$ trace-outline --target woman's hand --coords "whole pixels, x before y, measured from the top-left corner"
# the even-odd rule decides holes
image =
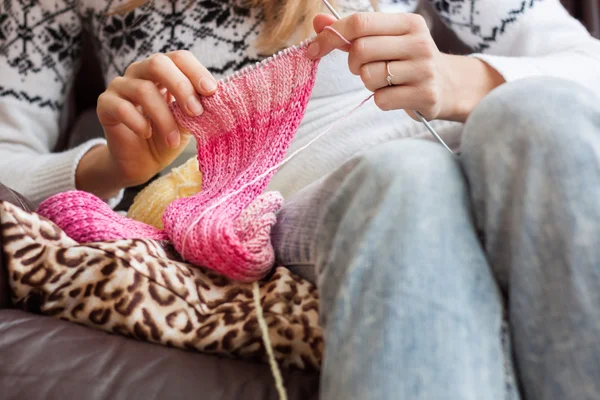
[[[176,122],[169,108],[169,102],[174,98],[190,116],[198,116],[204,111],[198,97],[212,95],[217,90],[217,82],[202,64],[188,51],[177,51],[169,53],[153,55],[142,61],[131,64],[127,69],[124,76],[115,78],[98,100],[97,113],[104,130],[108,147],[99,146],[91,150],[80,162],[76,175],[78,188],[92,192],[105,198],[122,188],[143,183],[170,164],[181,152],[189,141],[189,137],[180,133]],[[112,184],[99,182],[104,175]]]
[[[348,62],[351,73],[360,76],[367,89],[375,93],[374,99],[378,107],[383,110],[405,109],[415,119],[415,115],[410,110],[420,111],[427,119],[443,119],[464,121],[475,106],[488,92],[503,82],[502,77],[488,65],[476,58],[446,55],[440,52],[436,46],[424,19],[416,14],[357,13],[337,21],[332,16],[321,14],[314,19],[314,27],[318,35],[314,42],[309,46],[308,55],[313,58],[323,57],[335,48],[349,52]],[[323,29],[327,26],[331,26],[353,44],[348,45],[332,31]],[[387,86],[388,66],[392,76],[392,86]]]

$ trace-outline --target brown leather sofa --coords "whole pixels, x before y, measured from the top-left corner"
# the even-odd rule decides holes
[[[31,400],[42,399],[141,399],[184,399],[223,400],[246,399],[252,400],[277,398],[270,371],[267,365],[235,360],[163,347],[109,334],[48,317],[31,314],[12,308],[10,301],[7,272],[0,257],[0,400],[17,399]],[[83,50],[86,55],[72,97],[61,124],[63,128],[79,133],[71,136],[75,142],[102,132],[90,117],[76,121],[75,117],[94,107],[97,96],[104,88],[90,46]],[[307,400],[318,398],[319,375],[298,371],[283,371],[284,378],[289,398]],[[600,36],[600,0],[564,0],[563,2],[572,14],[580,18],[595,35]],[[451,31],[439,25],[433,33],[441,49],[459,54],[468,50],[456,40]],[[0,184],[0,200],[9,201],[25,209],[31,210],[31,205],[27,200]],[[66,147],[74,142],[60,144]],[[421,11],[428,12],[426,5]]]
[[[560,0],[571,14],[580,20],[596,38],[600,38],[600,0]]]

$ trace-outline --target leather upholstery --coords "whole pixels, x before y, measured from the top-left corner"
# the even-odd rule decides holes
[[[23,196],[0,183],[0,201],[7,201],[18,206],[23,209],[27,211],[32,211],[35,209],[32,203],[27,199]]]
[[[0,183],[0,201],[7,201],[29,211],[33,211],[34,207],[27,199]],[[4,266],[4,254],[0,251],[0,310],[11,306],[9,292],[7,272]],[[0,250],[1,248],[1,236],[0,238]]]
[[[35,315],[14,309],[0,309],[0,396],[3,400],[16,399],[38,400],[68,399],[155,400],[170,399],[234,400],[245,399],[278,399],[268,366],[185,351],[137,341],[49,317]],[[290,400],[317,400],[319,375],[290,370],[282,371]]]
[[[566,9],[575,17],[580,20],[596,38],[600,38],[600,0],[561,0]]]

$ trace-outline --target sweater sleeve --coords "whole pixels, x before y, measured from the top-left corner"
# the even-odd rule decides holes
[[[449,2],[445,0],[430,0],[441,17],[460,39],[475,50],[472,56],[483,60],[499,72],[508,81],[537,76],[550,76],[574,81],[589,88],[600,95],[600,41],[594,39],[578,21],[570,16],[558,0],[488,0]]]
[[[5,0],[0,10],[0,181],[24,195],[37,205],[47,197],[60,192],[75,189],[75,171],[80,160],[91,147],[103,144],[104,140],[90,141],[68,151],[57,153],[53,152],[59,137],[59,117],[78,62],[81,44],[81,23],[76,6],[77,1],[67,0],[32,2],[24,6],[19,1]],[[113,206],[119,200],[115,198],[110,202]]]

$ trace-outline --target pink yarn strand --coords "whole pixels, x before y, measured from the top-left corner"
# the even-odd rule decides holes
[[[229,193],[221,198],[219,201],[208,207],[196,217],[187,229],[182,239],[182,244],[181,255],[185,258],[185,252],[187,240],[189,235],[192,230],[206,214],[227,201],[231,197],[242,192],[246,188],[260,181],[274,171],[282,167],[321,138],[328,133],[337,125],[345,120],[374,96],[374,94],[372,94],[338,120],[334,122],[322,132],[317,135],[306,144],[295,151],[279,163],[269,168],[261,174],[254,178],[253,180],[246,183],[236,190]]]
[[[332,27],[331,26],[327,26],[323,29],[330,31],[336,35],[342,40],[343,40],[345,44],[350,45],[352,44],[349,40],[344,37],[341,33]]]

